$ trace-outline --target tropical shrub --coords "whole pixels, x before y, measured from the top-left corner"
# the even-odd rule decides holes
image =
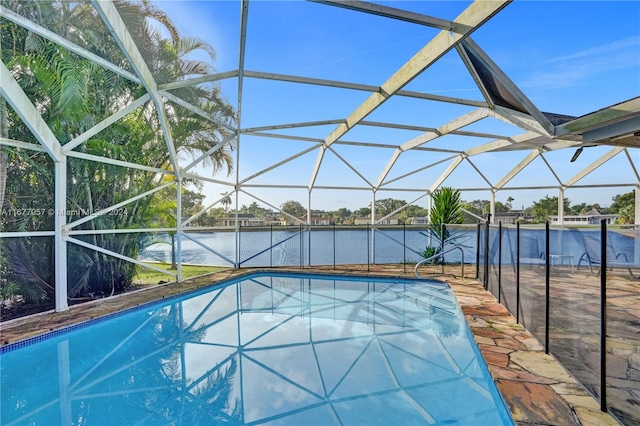
[[[461,244],[462,235],[450,229],[449,225],[463,223],[464,221],[460,191],[449,187],[441,187],[432,193],[433,204],[430,210],[430,225],[428,230],[431,241],[437,241],[435,246],[431,245],[427,246],[421,254],[425,259],[442,252],[445,248],[445,245],[457,245]]]

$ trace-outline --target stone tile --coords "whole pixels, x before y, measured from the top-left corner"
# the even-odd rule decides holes
[[[530,351],[542,351],[544,350],[544,346],[538,342],[535,338],[530,337],[528,338],[522,338],[520,339],[516,338],[518,341],[525,345],[526,349]]]
[[[490,328],[479,328],[475,330],[474,331],[474,335],[491,338],[501,338],[502,334],[489,327]]]
[[[491,345],[495,345],[494,341],[493,339],[481,336],[474,336],[474,340],[475,340],[477,344]]]
[[[503,354],[496,352],[486,351],[482,353],[487,364],[502,367],[507,367],[509,363],[509,357],[507,354]]]
[[[552,356],[539,352],[534,352],[519,351],[509,354],[511,361],[519,365],[530,372],[541,376],[557,380],[557,381],[569,383],[574,382],[574,380],[566,371]]]
[[[494,339],[495,345],[520,351],[524,351],[528,349],[525,345],[514,339],[506,338],[502,338],[498,339]]]
[[[619,426],[620,424],[614,420],[612,416],[599,410],[592,410],[579,407],[574,408],[576,415],[577,415],[582,426]]]
[[[484,351],[488,351],[500,353],[504,354],[508,354],[514,351],[514,349],[501,347],[495,346],[497,345],[478,344],[480,350],[484,353]]]
[[[506,395],[517,395],[508,399],[507,402],[516,422],[521,422],[531,424],[566,426],[578,426],[579,424],[574,418],[573,414],[568,404],[564,401],[548,386],[540,384],[500,379],[498,379],[497,384],[502,393]]]
[[[539,376],[526,371],[518,371],[508,368],[504,368],[497,366],[491,366],[490,370],[495,380],[504,379],[514,381],[518,381],[548,385],[552,385],[558,383],[555,380]]]
[[[558,382],[560,383],[553,384],[552,387],[556,393],[564,397],[564,395],[577,395],[582,396],[587,395],[587,392],[582,386],[575,382],[571,383],[563,382]],[[594,401],[596,400],[592,398]]]
[[[563,399],[570,403],[574,408],[580,407],[585,409],[597,411],[600,410],[600,406],[598,402],[592,397],[588,395],[563,395]]]

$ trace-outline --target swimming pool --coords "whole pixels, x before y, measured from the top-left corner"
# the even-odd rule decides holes
[[[282,424],[331,425],[335,424],[392,425],[423,424],[503,425],[513,424],[468,329],[449,286],[433,281],[293,274],[253,274],[177,298],[166,300],[1,349],[0,359],[1,424],[13,424]]]

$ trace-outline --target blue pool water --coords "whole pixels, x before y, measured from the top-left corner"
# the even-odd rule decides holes
[[[177,298],[166,300],[3,349],[0,355],[0,424],[61,425],[200,425],[224,424],[281,425],[408,425],[413,424],[512,425],[513,423],[481,357],[450,288],[441,282],[287,274],[255,274]]]

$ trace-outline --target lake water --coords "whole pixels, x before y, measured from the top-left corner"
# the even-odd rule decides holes
[[[238,256],[242,267],[252,267],[362,264],[414,263],[423,259],[420,254],[427,245],[438,245],[433,238],[429,244],[429,233],[424,229],[398,227],[372,230],[367,228],[334,230],[329,225],[326,229],[301,230],[297,227],[270,230],[242,231],[237,235],[230,231],[199,233],[187,233],[182,239],[182,262],[190,264],[224,266],[232,266]],[[553,229],[550,233],[550,254],[572,255],[576,265],[584,252],[583,235],[600,235],[599,227],[579,229]],[[610,229],[609,238],[616,252],[625,254],[630,261],[640,261],[640,238],[629,231],[622,233]],[[458,242],[463,246],[465,263],[475,263],[477,250],[477,228],[473,226],[454,230]],[[141,253],[140,259],[171,262],[171,244],[152,244]],[[516,227],[503,227],[503,253],[512,253],[511,262],[515,256],[516,248]],[[521,228],[521,238],[532,238],[537,241],[540,253],[545,251],[544,229]],[[490,239],[491,252],[497,249],[497,227],[491,228]],[[455,251],[445,256],[446,262],[460,262],[460,253]]]

